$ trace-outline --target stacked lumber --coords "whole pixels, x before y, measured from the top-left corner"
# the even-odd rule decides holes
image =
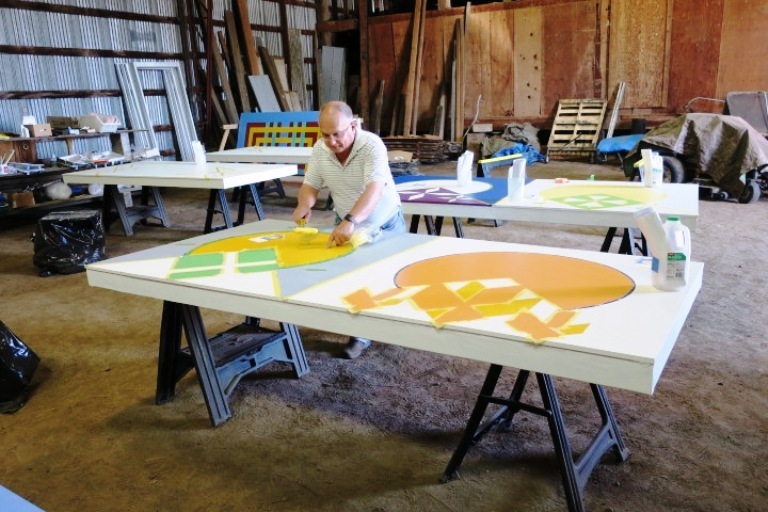
[[[213,23],[204,0],[196,0],[201,24],[210,35],[208,47],[210,63],[208,67],[211,109],[216,121],[215,126],[237,124],[241,113],[256,111],[297,111],[304,110],[302,103],[304,90],[299,89],[298,93],[290,88],[286,60],[272,56],[264,45],[258,42],[249,19],[247,0],[232,0],[233,10],[224,10],[224,29],[214,31]],[[291,65],[296,61],[303,64],[303,57],[300,53],[300,31],[294,31],[294,37],[299,36],[298,45],[291,46],[296,55],[291,55]],[[295,67],[302,72],[302,77],[290,80],[300,88],[306,89],[301,65]]]
[[[466,70],[466,36],[470,15],[471,2],[465,6],[465,16],[456,20],[450,42],[447,47],[448,53],[444,74],[436,91],[437,97],[428,101],[430,105],[435,104],[434,120],[430,129],[432,135],[459,143],[463,142],[465,123],[464,109]],[[427,0],[415,0],[409,31],[410,37],[403,50],[403,63],[395,73],[394,80],[399,94],[395,95],[389,132],[393,135],[416,136],[419,119],[420,90],[419,85],[422,73],[425,43],[424,38],[426,16]],[[371,100],[375,107],[372,114],[374,131],[380,127],[381,106],[383,89],[383,84],[379,83]]]
[[[436,163],[444,161],[449,157],[449,144],[440,138],[432,135],[414,136],[405,135],[401,136],[384,137],[383,140],[388,151],[404,151],[412,153],[413,157],[423,163]]]

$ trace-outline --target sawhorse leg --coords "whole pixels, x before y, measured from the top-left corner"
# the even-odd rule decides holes
[[[238,213],[237,220],[233,222],[229,209],[228,201],[224,190],[211,190],[209,196],[204,232],[208,233],[244,224],[245,210],[248,199],[248,192],[249,192],[259,221],[265,218],[262,204],[259,197],[256,184],[250,184],[241,188],[236,195],[238,202]],[[213,227],[213,218],[216,213],[223,214],[224,226]],[[218,200],[220,209],[215,208]]]
[[[225,191],[220,189],[218,190],[211,190],[209,196],[204,233],[210,233],[210,232],[233,227],[233,224]],[[217,213],[223,214],[224,226],[213,227],[213,216]],[[216,203],[218,199],[220,209],[216,209]]]
[[[206,334],[201,314],[198,307],[165,301],[163,308],[159,353],[156,404],[163,404],[173,399],[177,382],[191,369],[195,367],[212,425],[217,427],[233,416],[227,400],[241,378],[272,362],[282,362],[291,365],[295,377],[299,378],[310,371],[297,326],[281,323],[279,331],[261,329],[258,319],[249,317],[244,323],[209,339]],[[181,337],[182,331],[186,334],[187,348],[181,348]]]
[[[639,255],[648,256],[647,242],[641,232],[641,245],[638,247],[634,242],[635,237],[638,230],[637,228],[624,228],[618,254]],[[605,237],[601,248],[601,252],[609,252],[613,239],[616,235],[617,229],[616,227],[610,227]]]
[[[589,445],[578,458],[574,460],[555,387],[551,375],[535,373],[544,407],[538,407],[520,401],[530,373],[526,370],[520,370],[509,398],[503,398],[492,396],[503,368],[498,365],[491,365],[472,413],[459,443],[444,472],[441,482],[447,482],[458,477],[458,470],[470,447],[478,442],[489,432],[504,426],[510,426],[515,414],[522,410],[547,418],[562,479],[569,512],[584,512],[582,494],[589,476],[606,452],[613,449],[620,461],[626,461],[630,452],[625,446],[604,388],[595,384],[590,384],[595,402],[601,417],[601,425]],[[484,415],[489,404],[502,405],[482,426]]]
[[[258,220],[264,220],[265,216],[262,204],[260,200],[256,184],[249,184],[248,186]],[[238,212],[238,217],[235,225],[242,225],[244,221],[245,211],[247,200],[247,196],[242,189],[240,192]]]
[[[434,220],[432,216],[425,215],[424,219],[428,234],[434,236],[440,236],[444,219],[443,217],[436,217]],[[452,217],[454,227],[457,238],[462,238],[464,237],[461,219],[454,217]],[[418,227],[421,216],[417,214],[418,215],[412,215],[410,229],[410,233],[418,233]]]
[[[158,219],[162,228],[170,225],[158,187],[142,187],[142,204],[128,207],[123,196],[118,189],[118,185],[105,185],[103,196],[102,210],[105,230],[108,231],[110,225],[116,218],[120,219],[125,235],[129,236],[133,235],[133,225],[140,221],[146,225],[151,225],[146,222],[149,217]],[[148,197],[147,188],[151,194],[154,204],[148,204]],[[114,205],[117,216],[113,214],[111,209]]]

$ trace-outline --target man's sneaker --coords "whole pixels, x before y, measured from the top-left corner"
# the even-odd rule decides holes
[[[350,337],[349,341],[343,350],[346,358],[351,359],[356,359],[361,355],[369,348],[371,344],[371,340],[365,338],[355,337]]]

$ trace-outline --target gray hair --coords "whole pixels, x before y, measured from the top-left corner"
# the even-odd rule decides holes
[[[329,101],[322,106],[320,111],[320,115],[328,113],[336,112],[340,113],[344,117],[351,119],[355,117],[350,106],[346,103],[342,101]]]

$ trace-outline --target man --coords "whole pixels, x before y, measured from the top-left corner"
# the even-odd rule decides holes
[[[309,221],[320,190],[323,186],[327,186],[333,200],[336,223],[329,240],[329,245],[341,245],[349,242],[355,231],[364,229],[375,237],[380,231],[405,233],[406,229],[400,201],[388,163],[386,147],[378,136],[359,127],[349,106],[342,101],[333,101],[323,105],[318,120],[323,139],[315,144],[298,197],[298,204],[293,214],[294,221],[298,224]],[[352,336],[343,351],[350,360],[358,357],[370,346],[371,340]]]

